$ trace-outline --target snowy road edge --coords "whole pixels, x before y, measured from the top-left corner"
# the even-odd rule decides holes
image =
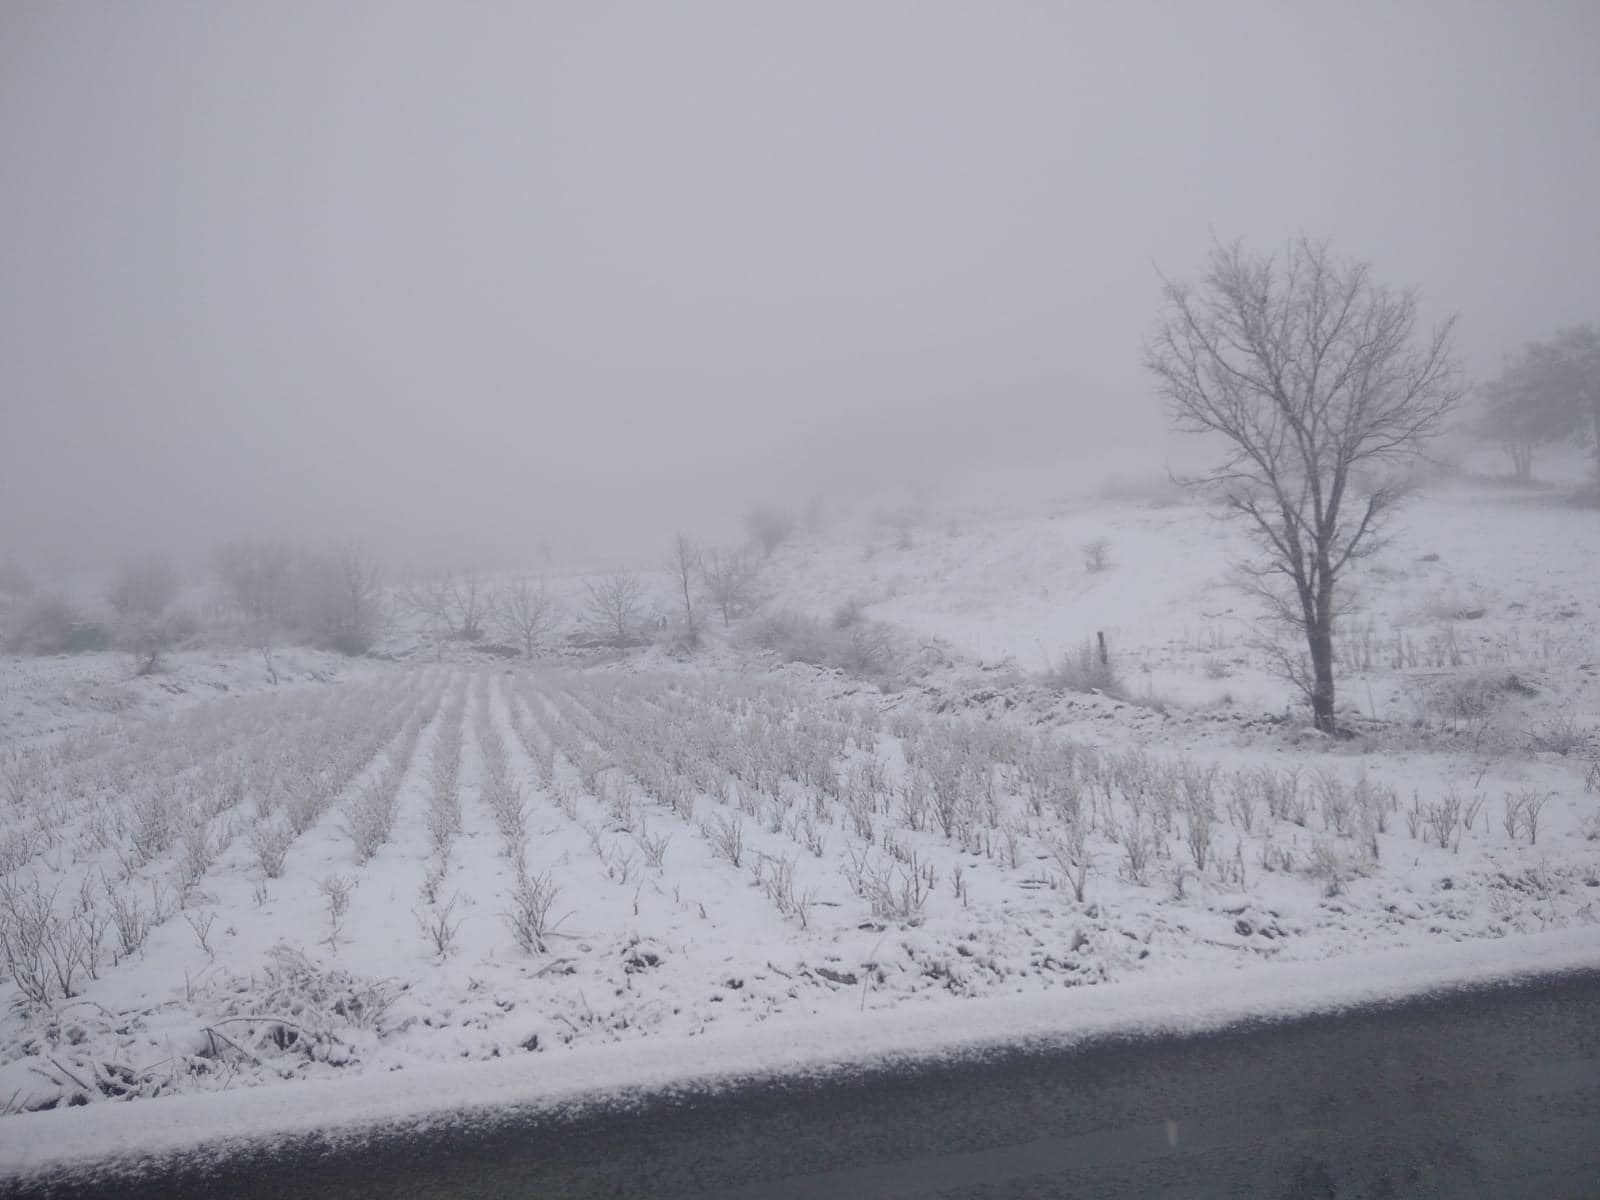
[[[1025,997],[954,1000],[860,1014],[780,1023],[724,1035],[623,1043],[498,1060],[121,1103],[114,1102],[0,1118],[0,1179],[38,1178],[79,1169],[196,1153],[214,1157],[303,1135],[351,1139],[387,1126],[425,1125],[492,1110],[595,1103],[619,1094],[704,1088],[760,1076],[822,1074],[897,1060],[934,1060],[1016,1043],[1080,1044],[1108,1038],[1185,1036],[1245,1023],[1285,1020],[1600,968],[1600,925],[1543,934],[1247,968],[1201,978],[1138,980]]]

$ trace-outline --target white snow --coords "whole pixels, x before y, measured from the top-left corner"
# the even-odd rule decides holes
[[[1260,620],[1227,579],[1238,531],[1188,506],[1124,501],[930,512],[909,532],[848,519],[781,550],[765,570],[770,602],[829,618],[847,599],[924,645],[888,689],[715,641],[688,661],[658,650],[585,670],[532,670],[463,653],[391,665],[283,650],[274,687],[252,655],[189,651],[160,675],[134,680],[116,656],[0,661],[0,909],[14,934],[31,918],[61,946],[83,931],[101,947],[64,985],[43,954],[28,1003],[15,965],[0,986],[0,1161],[19,1171],[71,1154],[172,1145],[225,1128],[300,1129],[355,1109],[356,1121],[604,1087],[831,1062],[1016,1036],[1083,1036],[1120,1018],[1166,1030],[1599,960],[1600,844],[1600,521],[1540,496],[1458,484],[1419,497],[1360,577],[1359,606],[1342,631],[1341,707],[1359,736],[1335,743],[1311,731],[1255,641]],[[1032,675],[1103,630],[1126,698],[1050,692]],[[535,949],[514,936],[519,874],[555,891]],[[366,858],[353,832],[361,805],[393,814]],[[458,821],[439,782],[459,728]],[[1087,571],[1081,545],[1108,539],[1108,569]]]
[[[1374,1005],[1430,994],[1514,982],[1600,966],[1600,930],[1590,926],[1503,942],[1428,946],[1400,953],[1354,954],[1337,961],[1262,967],[1184,980],[1148,979],[1048,996],[1004,997],[904,1011],[851,1014],[805,1022],[774,1038],[770,1030],[748,1029],[687,1042],[664,1040],[594,1046],[567,1055],[529,1057],[478,1064],[432,1065],[396,1072],[290,1085],[272,1085],[209,1096],[179,1096],[139,1105],[97,1105],[21,1115],[0,1126],[0,1179],[49,1174],[80,1164],[132,1160],[192,1149],[222,1155],[234,1144],[311,1133],[336,1141],[384,1124],[439,1120],[512,1107],[533,1108],[598,1101],[635,1091],[696,1088],[773,1073],[821,1073],[899,1061],[934,1060],[1004,1045],[1073,1046],[1108,1037],[1198,1034],[1244,1021],[1271,1021]]]

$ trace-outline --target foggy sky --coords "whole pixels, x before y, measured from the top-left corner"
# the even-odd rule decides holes
[[[188,553],[235,532],[369,539],[387,553],[466,565],[532,564],[537,544],[591,556],[660,544],[674,527],[725,538],[748,501],[936,479],[967,464],[1077,457],[1091,473],[1111,449],[1165,453],[1159,410],[1139,355],[1160,301],[1158,272],[1193,277],[1213,235],[1269,249],[1302,230],[1373,263],[1381,280],[1421,286],[1430,316],[1458,309],[1464,364],[1480,377],[1525,339],[1595,318],[1600,267],[1600,4],[1564,3],[1187,4],[1059,3],[87,3],[9,0],[0,5],[0,555],[102,557],[158,546]]]

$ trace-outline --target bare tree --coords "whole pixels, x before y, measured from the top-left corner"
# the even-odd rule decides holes
[[[180,588],[179,576],[169,559],[157,554],[126,561],[116,571],[105,597],[118,617],[117,638],[136,658],[140,675],[156,671],[161,653],[178,639],[180,631],[170,612]]]
[[[477,574],[468,572],[461,573],[449,572],[445,576],[454,616],[454,634],[461,639],[474,642],[482,639],[484,632],[484,624],[490,610],[490,598],[481,578]]]
[[[643,589],[633,573],[618,571],[586,583],[589,617],[599,633],[615,645],[626,645],[632,641],[639,617]]]
[[[483,638],[485,624],[491,613],[492,606],[490,594],[479,576],[470,572],[446,571],[414,578],[400,590],[400,599],[404,605],[425,618],[438,637],[451,637],[475,643]]]
[[[397,589],[398,602],[422,619],[438,650],[442,650],[443,642],[453,630],[450,592],[445,574],[434,573],[414,576]]]
[[[237,611],[243,624],[243,632],[250,645],[261,654],[269,679],[276,685],[278,678],[272,656],[273,641],[290,622],[296,560],[295,551],[288,543],[253,539],[239,539],[220,546],[213,557],[213,569],[225,597]]]
[[[504,587],[496,599],[495,612],[497,620],[506,637],[522,646],[525,658],[531,659],[534,646],[542,636],[552,628],[558,616],[558,606],[542,579],[536,582],[520,576]]]
[[[1335,732],[1334,634],[1339,582],[1346,567],[1377,547],[1382,524],[1406,489],[1400,466],[1440,432],[1461,395],[1452,349],[1453,318],[1420,336],[1415,291],[1392,292],[1374,283],[1365,264],[1336,258],[1327,245],[1301,237],[1281,256],[1250,256],[1237,244],[1213,247],[1208,272],[1198,288],[1168,281],[1164,289],[1165,312],[1145,354],[1178,430],[1220,436],[1226,449],[1219,465],[1187,481],[1202,486],[1244,523],[1264,553],[1245,569],[1252,589],[1268,603],[1270,613],[1303,637],[1310,660],[1291,659],[1291,679],[1308,695],[1318,730]]]
[[[1548,398],[1547,405],[1567,414],[1577,440],[1589,442],[1594,457],[1595,483],[1600,489],[1600,327],[1589,325],[1561,330],[1546,343],[1537,344],[1531,349],[1535,359],[1536,386]]]
[[[693,542],[684,534],[680,532],[675,535],[666,565],[679,586],[684,610],[686,639],[690,646],[698,643],[698,634],[692,594],[692,585],[699,568],[700,554]]]
[[[304,555],[297,571],[296,605],[300,626],[311,641],[351,655],[366,654],[383,630],[387,616],[384,603],[384,572],[375,557],[359,542],[350,542],[328,553]]]
[[[754,601],[757,576],[757,565],[751,554],[743,550],[726,550],[712,549],[701,556],[701,576],[707,595],[723,617],[725,626],[730,625],[733,618],[741,615],[748,610]]]
[[[365,652],[378,637],[385,623],[384,598],[384,573],[376,558],[359,542],[348,542],[336,554],[342,597],[340,632],[340,643],[351,652]]]
[[[1574,438],[1582,434],[1586,418],[1577,397],[1581,390],[1581,373],[1572,371],[1573,356],[1570,351],[1574,331],[1566,331],[1554,344],[1530,343],[1506,362],[1499,374],[1482,387],[1484,405],[1473,430],[1481,439],[1499,445],[1511,459],[1514,479],[1524,483],[1532,480],[1533,455],[1539,446]],[[1561,352],[1564,343],[1569,353]]]
[[[791,535],[794,527],[793,514],[769,504],[756,504],[749,509],[745,517],[745,525],[752,538],[761,548],[764,556],[768,556]]]

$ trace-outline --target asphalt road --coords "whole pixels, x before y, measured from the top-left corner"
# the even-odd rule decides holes
[[[826,1080],[755,1079],[721,1090],[639,1095],[581,1110],[520,1112],[383,1132],[353,1147],[309,1139],[261,1147],[219,1162],[196,1156],[39,1183],[18,1195],[181,1198],[406,1197],[1120,1197],[1600,1197],[1600,970],[1338,1014],[1230,1029],[1190,1038],[1105,1041],[1085,1047],[1016,1047],[975,1057],[842,1072]]]

